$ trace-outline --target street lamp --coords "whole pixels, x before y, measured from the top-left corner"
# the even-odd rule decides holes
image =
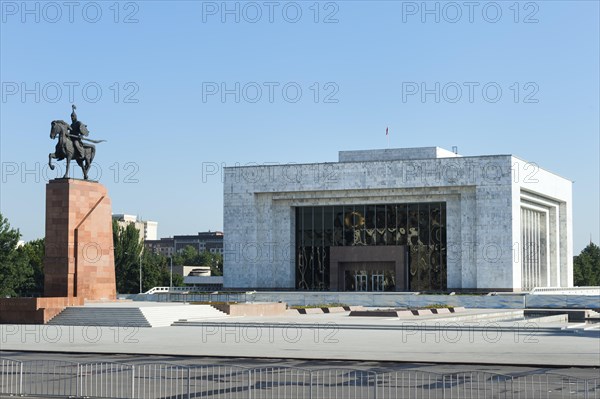
[[[170,290],[172,289],[173,285],[173,270],[172,255],[169,256],[170,262]]]
[[[139,258],[139,292],[141,295],[142,291],[142,253],[140,253]]]

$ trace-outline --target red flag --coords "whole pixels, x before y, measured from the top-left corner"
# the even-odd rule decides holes
[[[386,136],[388,136],[388,127],[386,127]]]

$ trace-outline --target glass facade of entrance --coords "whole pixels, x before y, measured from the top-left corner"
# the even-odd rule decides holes
[[[330,290],[330,247],[339,246],[406,246],[408,253],[408,285],[406,289],[413,291],[426,290],[443,290],[447,289],[446,266],[446,204],[442,202],[426,203],[323,206],[296,207],[296,288],[302,290]],[[374,291],[391,289],[393,285],[386,282],[394,280],[394,276],[384,276],[381,271],[370,275],[358,269],[354,275],[347,275],[345,289]]]

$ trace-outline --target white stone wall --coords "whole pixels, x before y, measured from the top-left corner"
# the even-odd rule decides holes
[[[513,188],[512,193],[514,203],[519,205],[513,208],[513,241],[517,249],[521,243],[520,233],[521,229],[520,210],[521,206],[543,212],[546,216],[546,223],[548,248],[547,261],[548,275],[547,286],[560,287],[573,287],[572,240],[572,181],[552,173],[539,167],[536,163],[528,162],[513,156],[511,160]],[[515,277],[515,288],[521,288],[521,274],[522,260],[520,254],[516,254],[513,266]]]
[[[520,265],[514,264],[513,247],[519,234],[520,185],[514,182],[515,173],[512,167],[516,159],[509,155],[494,156],[351,162],[330,163],[232,167],[225,169],[224,190],[224,286],[231,288],[295,288],[295,206],[355,204],[372,204],[445,201],[447,205],[448,274],[448,288],[499,288],[510,289],[520,287]],[[570,199],[562,214],[569,221]],[[561,228],[561,234],[570,235],[569,227]],[[550,174],[543,177],[550,182],[557,176]]]

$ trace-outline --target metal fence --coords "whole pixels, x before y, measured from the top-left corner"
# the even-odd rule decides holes
[[[192,302],[239,302],[243,303],[248,302],[248,298],[252,296],[244,292],[228,292],[206,293],[193,293],[155,293],[152,300],[159,302],[183,302],[187,303]]]
[[[443,374],[417,370],[372,371],[338,368],[318,369],[311,370],[292,367],[272,367],[254,368],[226,365],[209,365],[187,366],[170,363],[148,363],[134,364],[103,362],[93,363],[83,363],[49,360],[18,361],[0,357],[0,395],[12,395],[46,397],[107,398],[156,398],[273,399],[398,399],[402,398],[419,399],[477,399],[481,398],[520,399],[600,399],[600,377],[586,379],[551,373],[531,373],[512,375],[497,374],[481,371],[447,373]]]
[[[129,364],[122,363],[102,362],[96,363],[84,363],[79,365],[77,383],[78,390],[76,395],[84,397],[115,398],[130,398],[134,397],[134,366]]]

